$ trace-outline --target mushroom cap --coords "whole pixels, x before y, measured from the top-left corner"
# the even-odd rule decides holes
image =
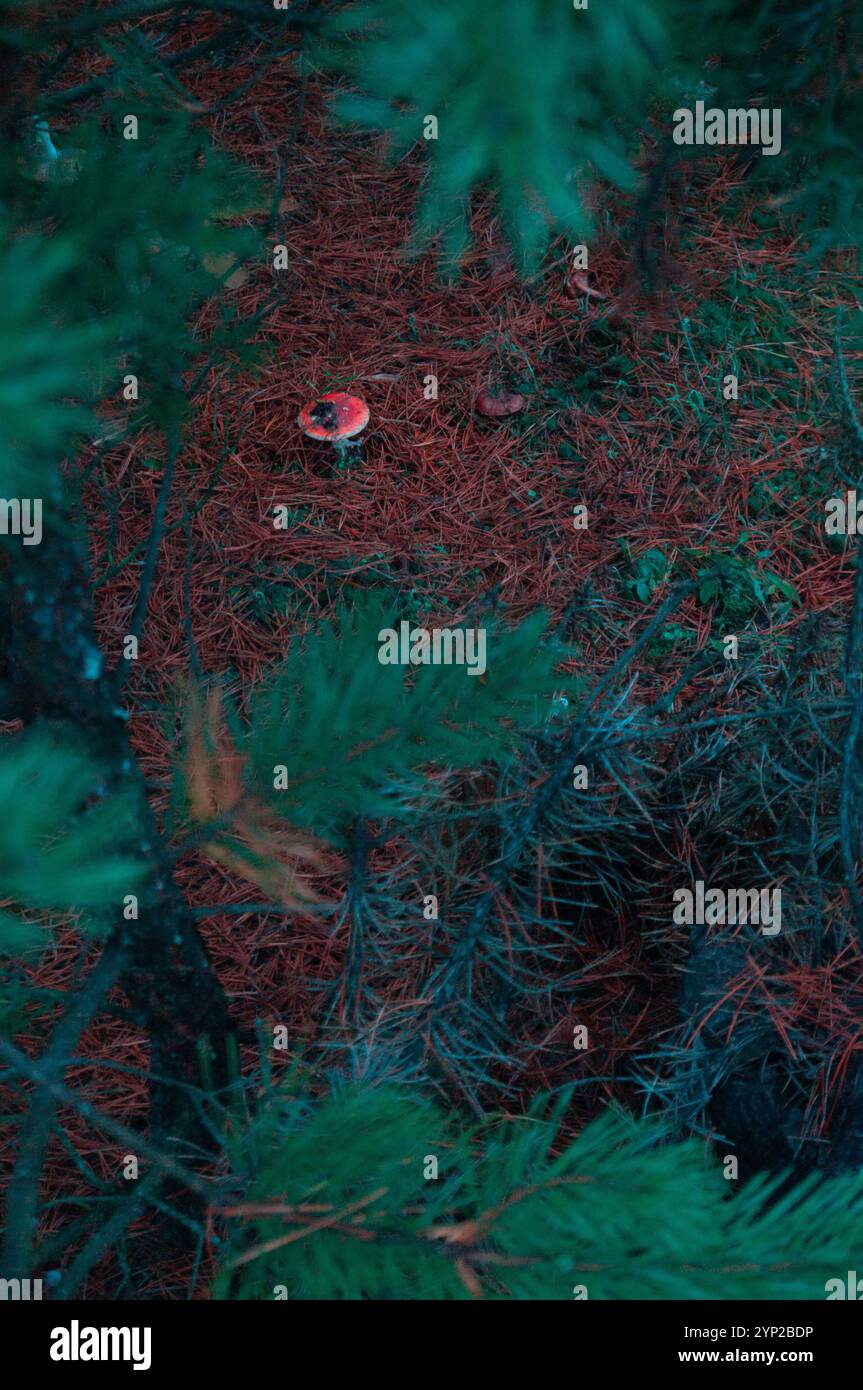
[[[503,390],[494,396],[489,391],[484,391],[476,398],[475,407],[478,412],[489,417],[501,417],[516,413],[523,409],[525,402],[524,397],[519,393],[508,390]]]
[[[369,421],[369,408],[361,398],[340,392],[334,392],[322,396],[306,404],[299,413],[298,423],[305,433],[314,439],[337,442],[356,436]]]

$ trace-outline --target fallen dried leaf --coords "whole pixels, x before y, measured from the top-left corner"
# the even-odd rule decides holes
[[[200,824],[229,821],[229,829],[221,829],[202,844],[205,853],[259,888],[269,899],[293,908],[322,899],[296,876],[297,864],[312,870],[323,869],[325,862],[318,842],[306,832],[289,826],[244,785],[243,760],[233,744],[225,717],[220,690],[211,690],[203,704],[194,687],[187,694],[185,776],[192,817]]]

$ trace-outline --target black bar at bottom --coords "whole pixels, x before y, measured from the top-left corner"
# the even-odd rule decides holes
[[[796,1366],[827,1374],[856,1364],[863,1326],[861,1311],[845,1302],[686,1302],[458,1303],[378,1302],[67,1303],[47,1301],[0,1301],[0,1331],[6,1356],[14,1346],[17,1374],[36,1372],[60,1383],[74,1375],[114,1374],[218,1376],[220,1384],[241,1373],[267,1378],[278,1373],[280,1385],[310,1375],[309,1357],[329,1380],[343,1359],[349,1375],[400,1366],[399,1376],[433,1384],[436,1371],[451,1378],[467,1361],[489,1368],[514,1351],[520,1361],[562,1356],[570,1380],[601,1364],[606,1375],[720,1365],[772,1369]],[[418,1362],[411,1366],[404,1338],[415,1326]]]

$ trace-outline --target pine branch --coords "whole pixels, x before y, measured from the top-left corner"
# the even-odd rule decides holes
[[[214,1066],[215,1085],[223,1085],[228,1075],[232,1028],[224,995],[197,934],[195,923],[173,881],[171,856],[154,819],[122,719],[118,717],[109,685],[91,655],[98,650],[93,630],[86,562],[70,526],[55,528],[43,538],[38,559],[25,549],[19,556],[15,580],[23,599],[5,609],[6,637],[15,655],[14,672],[18,706],[33,716],[71,719],[89,740],[104,769],[107,787],[129,788],[135,800],[139,839],[131,850],[144,866],[145,878],[139,893],[143,909],[139,920],[115,928],[106,948],[107,961],[123,945],[123,969],[117,981],[144,1022],[151,1041],[151,1125],[154,1136],[179,1135],[189,1122],[190,1106],[182,1091],[157,1077],[201,1084],[202,1040]],[[37,1183],[48,1112],[44,1098],[34,1102],[36,1139],[20,1182]],[[62,1056],[69,1048],[62,1030],[56,1047]]]
[[[40,1060],[38,1068],[39,1082],[21,1129],[16,1164],[7,1192],[5,1233],[0,1265],[8,1277],[27,1278],[33,1266],[38,1193],[46,1146],[50,1137],[56,1099],[55,1085],[60,1082],[80,1037],[128,965],[131,953],[128,942],[116,938],[107,947],[75,996],[68,1005]],[[3,1054],[11,1061],[14,1050]]]
[[[137,1182],[133,1190],[119,1199],[117,1209],[109,1219],[85,1244],[68,1265],[54,1291],[54,1298],[58,1300],[69,1300],[73,1297],[94,1266],[116,1247],[117,1242],[129,1226],[155,1197],[164,1175],[157,1167]]]
[[[165,1152],[160,1146],[99,1110],[70,1090],[44,1070],[42,1064],[29,1058],[5,1038],[0,1037],[0,1056],[14,1072],[32,1083],[39,1092],[46,1092],[55,1106],[61,1104],[69,1106],[90,1123],[132,1152],[140,1154],[150,1162],[163,1174],[173,1179],[183,1188],[208,1201],[218,1193],[218,1184],[208,1182]]]
[[[666,1144],[662,1126],[609,1111],[566,1142],[559,1133],[569,1096],[564,1092],[553,1106],[539,1099],[524,1117],[486,1121],[472,1128],[438,1112],[405,1089],[349,1087],[298,1114],[296,1076],[276,1092],[233,1151],[234,1179],[244,1199],[227,1201],[219,1212],[229,1223],[229,1243],[216,1291],[219,1297],[272,1298],[278,1286],[286,1286],[289,1296],[310,1299],[407,1299],[496,1298],[572,1300],[574,1285],[583,1285],[590,1298],[816,1298],[824,1296],[825,1279],[845,1268],[863,1233],[863,1174],[821,1180],[811,1178],[781,1193],[779,1180],[755,1179],[734,1195],[698,1140]],[[431,1156],[436,1160],[436,1177],[425,1170]]]
[[[537,829],[550,806],[556,801],[570,778],[574,762],[581,761],[603,744],[606,731],[601,713],[595,724],[589,725],[586,714],[578,714],[560,750],[555,750],[555,762],[522,811],[514,827],[509,829],[502,851],[489,873],[490,886],[477,900],[467,927],[460,935],[450,958],[433,979],[433,1008],[442,1008],[449,1004],[462,986],[479,944],[483,938],[498,895],[510,882],[522,863],[525,852],[533,842]],[[679,586],[666,599],[639,636],[615,662],[583,702],[584,711],[590,711],[606,696],[667,619],[695,586],[688,582]]]
[[[175,427],[168,432],[166,459],[149,533],[143,569],[132,615],[127,630],[127,635],[133,636],[136,640],[140,637],[145,620],[152,586],[154,580],[160,545],[164,534],[166,510],[170,496],[180,449],[179,430]],[[124,682],[130,671],[130,662],[120,657],[108,681],[112,700],[117,701]]]

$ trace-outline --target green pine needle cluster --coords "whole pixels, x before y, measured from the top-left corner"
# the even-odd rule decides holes
[[[86,428],[93,420],[80,402],[91,394],[86,365],[98,360],[109,344],[109,326],[91,319],[63,323],[61,305],[67,284],[78,273],[77,254],[72,242],[30,234],[14,240],[10,226],[0,229],[6,247],[0,262],[0,298],[5,309],[0,330],[0,415],[4,423],[0,462],[0,494],[31,496],[51,476],[45,462],[62,455],[75,433]]]
[[[13,909],[84,911],[78,924],[91,932],[99,930],[100,919],[88,913],[118,907],[123,895],[133,890],[140,875],[140,864],[116,850],[119,843],[135,831],[131,800],[116,792],[107,792],[87,751],[38,729],[1,742],[0,753],[0,900],[11,900]],[[17,910],[0,911],[0,953],[13,954],[47,945],[49,938],[43,921],[26,919]]]
[[[487,626],[487,671],[472,677],[465,666],[403,667],[379,663],[379,634],[404,618],[391,595],[372,592],[343,607],[305,639],[296,639],[283,667],[265,681],[250,700],[246,749],[256,782],[288,820],[324,832],[355,816],[399,817],[420,789],[423,769],[456,770],[506,758],[524,728],[541,723],[565,679],[553,673],[566,651],[545,634],[546,616],[537,612],[510,629],[496,623]],[[273,769],[281,764],[288,767],[289,789],[273,793]]]
[[[249,226],[230,226],[227,219],[249,207],[260,209],[261,197],[255,178],[206,142],[186,112],[160,109],[139,99],[133,104],[139,122],[137,139],[123,138],[122,102],[107,103],[99,119],[88,118],[59,138],[57,159],[40,169],[30,144],[0,153],[0,203],[4,216],[5,247],[0,263],[0,290],[5,308],[0,333],[0,408],[4,424],[0,463],[1,495],[51,493],[59,486],[57,465],[77,435],[95,427],[93,408],[108,401],[123,407],[130,428],[167,428],[186,410],[186,375],[209,354],[243,353],[248,332],[224,306],[208,334],[190,334],[189,319],[244,257],[258,253],[259,237]],[[141,408],[122,399],[125,375],[138,376]]]
[[[559,1133],[567,1098],[535,1102],[528,1114],[467,1127],[413,1094],[390,1088],[347,1088],[309,1104],[296,1076],[275,1090],[255,1122],[229,1146],[241,1206],[231,1217],[228,1246],[216,1292],[219,1297],[389,1300],[483,1298],[531,1300],[614,1299],[822,1299],[827,1279],[845,1275],[850,1252],[863,1240],[863,1173],[809,1181],[779,1196],[779,1180],[756,1179],[738,1193],[698,1140],[662,1144],[662,1127],[610,1109],[568,1142]]]

